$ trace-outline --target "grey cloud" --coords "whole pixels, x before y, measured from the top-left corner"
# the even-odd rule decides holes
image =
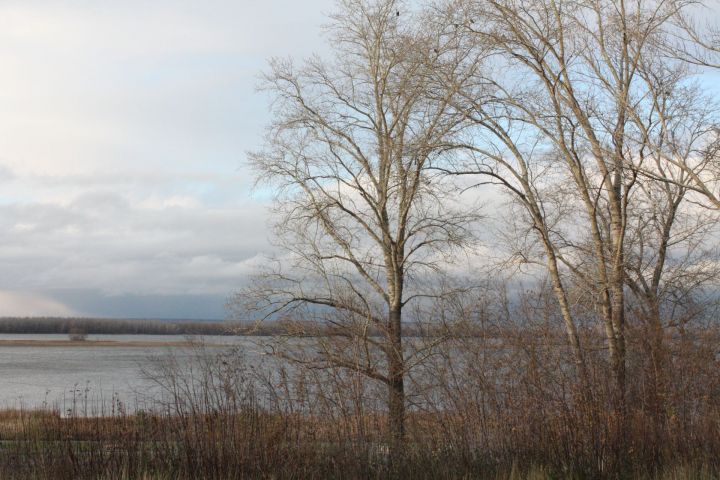
[[[319,29],[333,0],[246,2],[224,0],[92,1],[9,0],[0,3],[0,92],[0,132],[0,291],[37,292],[44,309],[58,304],[58,312],[77,311],[92,315],[220,317],[224,298],[245,281],[265,253],[272,253],[265,227],[267,216],[262,197],[250,198],[252,176],[243,165],[245,151],[258,147],[262,126],[269,120],[265,99],[255,93],[256,78],[270,56],[304,56],[325,49]]]
[[[146,208],[139,202],[130,202],[120,193],[106,190],[101,192],[83,192],[66,204],[22,204],[0,205],[0,238],[4,247],[0,256],[4,264],[0,288],[48,289],[58,285],[84,289],[97,289],[118,294],[138,294],[151,292],[158,294],[228,294],[243,282],[259,252],[268,251],[264,205],[250,202],[243,206],[210,207],[204,204],[188,207]]]
[[[83,316],[96,317],[153,319],[186,319],[223,320],[227,318],[225,306],[228,297],[221,295],[195,295],[191,294],[171,295],[125,294],[112,295],[102,291],[90,289],[53,289],[41,292],[44,296],[64,305]]]

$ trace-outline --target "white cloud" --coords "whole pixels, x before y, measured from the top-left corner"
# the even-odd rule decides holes
[[[9,291],[0,291],[0,317],[7,316],[17,317],[38,316],[77,316],[78,312],[66,305],[58,301],[40,294],[23,292]]]
[[[182,195],[160,196],[154,195],[140,203],[140,206],[147,209],[160,210],[168,208],[195,208],[200,206],[200,203],[198,199],[188,195]]]
[[[23,173],[75,174],[112,165],[154,165],[160,168],[205,164],[207,169],[236,167],[244,149],[252,147],[264,118],[265,106],[254,90],[257,75],[271,55],[306,55],[322,46],[318,27],[324,20],[321,13],[331,3],[327,0],[308,2],[253,2],[215,1],[97,2],[91,1],[51,2],[26,0],[0,3],[0,112],[0,151],[6,163]]]

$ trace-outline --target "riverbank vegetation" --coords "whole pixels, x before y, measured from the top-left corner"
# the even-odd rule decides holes
[[[592,399],[574,395],[574,378],[565,358],[567,349],[552,331],[543,333],[541,315],[531,318],[536,327],[533,335],[520,334],[504,343],[492,335],[493,325],[486,322],[487,336],[464,337],[456,331],[448,342],[433,347],[433,360],[414,372],[407,382],[406,440],[401,454],[392,455],[383,390],[366,376],[339,368],[322,369],[279,361],[271,355],[250,361],[238,350],[219,351],[196,345],[194,364],[170,354],[159,357],[145,371],[158,387],[151,408],[116,403],[92,404],[81,393],[62,410],[8,411],[0,413],[0,476],[4,478],[72,479],[121,478],[156,479],[303,478],[476,478],[480,479],[623,478],[711,479],[720,473],[717,453],[720,447],[720,367],[716,356],[718,331],[694,331],[667,341],[670,368],[665,371],[662,402],[658,401],[650,358],[633,354],[628,363],[628,373],[638,380],[629,386],[623,450],[616,449],[617,430],[622,424],[612,411],[612,386],[601,374],[607,366],[601,346],[588,359],[594,387]],[[641,333],[628,335],[628,342],[640,351],[647,340]],[[305,351],[316,347],[306,338]]]

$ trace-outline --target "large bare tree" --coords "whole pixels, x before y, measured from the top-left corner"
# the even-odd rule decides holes
[[[485,57],[489,49],[493,53],[483,72],[482,91],[468,90],[465,100],[474,104],[468,119],[479,128],[463,140],[469,156],[456,163],[451,173],[482,176],[487,182],[500,184],[521,205],[522,220],[541,247],[541,257],[551,280],[580,376],[587,394],[587,372],[573,303],[585,303],[603,328],[607,343],[617,412],[621,417],[625,409],[627,296],[629,273],[640,267],[643,279],[648,267],[628,262],[629,236],[637,241],[638,228],[648,230],[647,208],[648,192],[656,192],[654,182],[666,183],[663,203],[675,209],[663,217],[659,240],[650,246],[644,237],[645,247],[652,248],[657,286],[661,284],[677,208],[685,199],[687,174],[662,165],[683,163],[698,145],[704,126],[688,108],[687,72],[664,53],[664,46],[681,3],[673,1],[577,0],[530,1],[490,0],[481,2],[467,1],[451,2],[447,11],[461,35],[475,38]],[[659,291],[650,281],[649,290]],[[692,120],[686,127],[682,119]]]
[[[334,336],[317,339],[317,350],[295,359],[315,367],[348,369],[387,385],[390,432],[394,446],[400,445],[404,436],[406,372],[423,354],[408,352],[403,343],[403,320],[408,304],[443,294],[439,281],[444,265],[472,243],[478,217],[474,209],[460,203],[457,190],[431,167],[444,164],[451,153],[450,141],[465,125],[462,113],[456,108],[458,92],[475,76],[472,58],[453,37],[428,28],[403,2],[391,0],[343,0],[329,30],[333,58],[327,62],[315,56],[298,67],[288,60],[274,60],[261,86],[273,98],[274,121],[269,125],[264,149],[249,155],[260,182],[275,191],[276,237],[283,251],[276,265],[253,280],[253,285],[239,294],[236,300],[265,318],[281,315],[304,320],[320,320],[332,326]]]

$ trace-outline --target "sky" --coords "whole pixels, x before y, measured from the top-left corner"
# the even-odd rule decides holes
[[[299,59],[328,51],[322,30],[334,0],[152,0],[1,0],[0,5],[0,316],[88,316],[95,317],[225,319],[225,302],[239,288],[270,251],[266,197],[253,189],[253,175],[246,166],[246,151],[261,147],[263,126],[269,122],[268,98],[255,90],[259,75],[273,56]],[[720,75],[703,76],[707,87],[718,88]]]
[[[0,4],[0,316],[97,316],[143,318],[225,318],[225,299],[238,288],[269,248],[264,199],[252,190],[253,177],[245,166],[246,151],[260,146],[263,126],[269,120],[266,97],[255,91],[258,76],[272,56],[306,57],[325,48],[321,28],[333,6],[331,0],[290,1],[208,0],[101,1],[93,0],[3,0]]]

